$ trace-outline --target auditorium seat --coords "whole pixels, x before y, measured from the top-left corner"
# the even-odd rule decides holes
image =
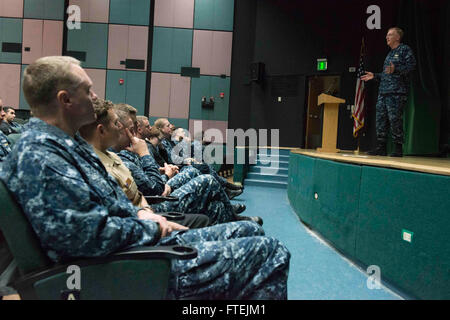
[[[0,181],[0,203],[2,203],[2,211],[0,215],[0,228],[7,242],[9,249],[17,263],[20,275],[18,280],[11,284],[18,292],[22,299],[43,299],[48,300],[69,299],[98,300],[107,299],[116,300],[133,299],[164,299],[167,291],[171,259],[191,259],[196,257],[197,252],[194,248],[183,246],[138,247],[112,254],[106,257],[82,259],[63,264],[51,262],[41,247],[35,234],[20,207],[2,181]],[[68,284],[77,283],[72,281],[76,273],[67,267],[78,266],[81,283],[81,290],[68,288]]]

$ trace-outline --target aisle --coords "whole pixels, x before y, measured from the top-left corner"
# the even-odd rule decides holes
[[[245,215],[258,215],[263,218],[266,235],[273,236],[280,240],[287,246],[291,253],[291,260],[288,284],[288,300],[322,300],[326,299],[341,300],[397,300],[402,298],[384,286],[380,289],[368,289],[367,284],[368,275],[316,236],[302,224],[288,202],[286,190],[281,189],[251,186],[246,186],[243,194],[232,201],[236,203],[244,203],[247,207]]]

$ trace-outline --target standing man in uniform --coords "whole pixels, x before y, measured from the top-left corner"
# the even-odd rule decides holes
[[[387,156],[386,146],[389,127],[394,144],[394,152],[389,156],[398,157],[403,157],[403,141],[404,137],[403,130],[403,113],[408,95],[410,80],[410,73],[415,69],[416,61],[411,48],[405,44],[401,43],[404,32],[398,27],[389,28],[386,38],[387,44],[391,49],[385,60],[382,73],[377,73],[367,72],[360,80],[367,81],[374,79],[380,82],[379,91],[376,108],[376,121],[377,143],[376,149],[369,151],[368,155],[376,155]]]

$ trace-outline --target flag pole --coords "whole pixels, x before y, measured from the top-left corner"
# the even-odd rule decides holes
[[[360,132],[357,132],[357,148],[354,152],[355,155],[359,155],[360,153]],[[364,35],[362,38],[360,52],[360,56],[361,58],[364,52],[365,46],[364,39]]]

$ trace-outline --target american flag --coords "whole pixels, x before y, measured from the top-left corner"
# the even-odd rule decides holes
[[[357,75],[356,88],[354,108],[353,107],[352,116],[354,121],[353,128],[353,133],[354,137],[358,137],[358,132],[364,125],[364,119],[365,113],[364,111],[365,93],[364,81],[361,80],[361,76],[365,75],[364,66],[364,37],[362,41],[360,53],[359,68],[358,66]]]

